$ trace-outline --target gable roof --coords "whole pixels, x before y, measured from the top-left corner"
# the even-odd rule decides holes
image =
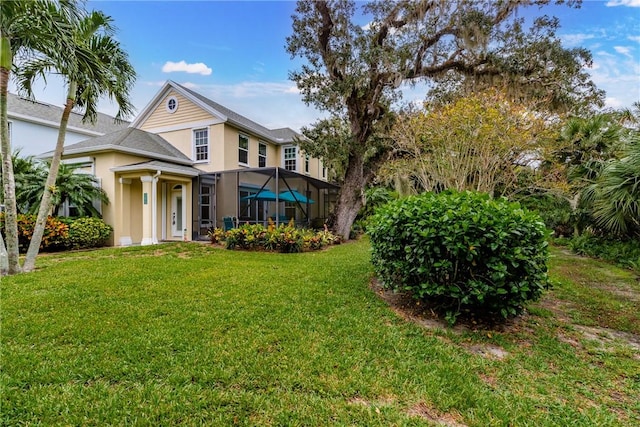
[[[284,144],[293,142],[295,136],[301,136],[293,130],[289,128],[283,128],[272,130],[261,125],[196,92],[173,81],[168,80],[155,97],[151,100],[133,123],[131,127],[139,127],[155,109],[169,90],[172,89],[179,93],[204,110],[215,116],[219,117],[223,122],[227,122],[241,129],[265,139],[275,144]]]
[[[155,134],[134,128],[128,128],[112,133],[78,142],[64,147],[64,155],[79,154],[85,154],[97,152],[112,151],[121,152],[138,155],[158,160],[163,160],[175,163],[187,165],[192,165],[193,161],[186,156],[163,138]],[[53,150],[40,156],[44,158],[52,157]]]
[[[27,99],[11,93],[8,96],[7,109],[9,118],[40,124],[46,126],[58,128],[63,110],[61,107],[38,101]],[[82,123],[82,114],[72,112],[69,117],[68,130],[78,133],[85,134],[91,136],[100,135],[124,129],[129,126],[130,122],[124,121],[116,122],[114,117],[101,113],[97,113],[97,119],[95,124],[88,123]]]

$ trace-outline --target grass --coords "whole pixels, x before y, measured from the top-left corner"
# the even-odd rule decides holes
[[[411,426],[439,424],[452,426],[529,425],[634,425],[640,423],[640,352],[631,345],[640,330],[640,287],[634,275],[601,262],[585,260],[554,249],[551,272],[557,286],[531,308],[529,314],[500,330],[458,330],[426,328],[400,317],[368,287],[372,276],[368,242],[364,240],[320,252],[299,254],[242,253],[189,243],[51,255],[40,258],[38,272],[2,279],[0,299],[2,355],[0,424],[5,425],[322,425]]]

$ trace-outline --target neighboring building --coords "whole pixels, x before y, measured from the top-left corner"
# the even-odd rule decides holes
[[[13,150],[20,150],[21,156],[36,155],[54,149],[57,141],[59,125],[62,114],[63,108],[45,103],[31,100],[9,93],[7,109],[10,139]],[[124,121],[116,122],[114,118],[105,114],[99,113],[95,124],[82,122],[82,115],[71,112],[65,138],[66,144],[72,144],[92,137],[99,136],[119,130],[127,128],[130,123]]]
[[[289,128],[270,130],[179,84],[168,80],[129,128],[65,146],[64,157],[66,162],[79,164],[98,178],[111,203],[101,209],[105,221],[114,227],[113,245],[150,244],[163,240],[188,240],[202,238],[211,226],[223,227],[223,217],[232,217],[238,222],[266,223],[270,216],[277,222],[293,219],[299,223],[321,225],[328,214],[335,199],[337,187],[326,180],[326,170],[320,160],[306,156],[295,143],[298,134]],[[287,202],[283,192],[294,190],[306,197],[302,202]],[[266,197],[267,190],[274,194],[275,198]]]

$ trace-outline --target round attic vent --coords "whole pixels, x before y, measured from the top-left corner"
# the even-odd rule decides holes
[[[167,98],[166,103],[166,108],[167,112],[171,114],[175,112],[178,108],[178,101],[176,97],[172,96],[171,96]]]

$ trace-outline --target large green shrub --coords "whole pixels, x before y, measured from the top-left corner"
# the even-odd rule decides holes
[[[469,192],[447,192],[438,195],[427,193],[392,202],[380,208],[374,216],[369,229],[372,245],[372,259],[375,270],[385,287],[402,292],[409,292],[417,299],[427,301],[444,308],[448,319],[452,324],[463,309],[475,314],[501,315],[505,317],[519,313],[525,302],[537,299],[548,285],[547,270],[548,251],[545,226],[539,216],[503,199],[493,200],[484,194]]]
[[[74,249],[90,248],[104,246],[111,235],[112,227],[99,218],[91,217],[84,217],[73,220],[69,227],[69,246]]]

